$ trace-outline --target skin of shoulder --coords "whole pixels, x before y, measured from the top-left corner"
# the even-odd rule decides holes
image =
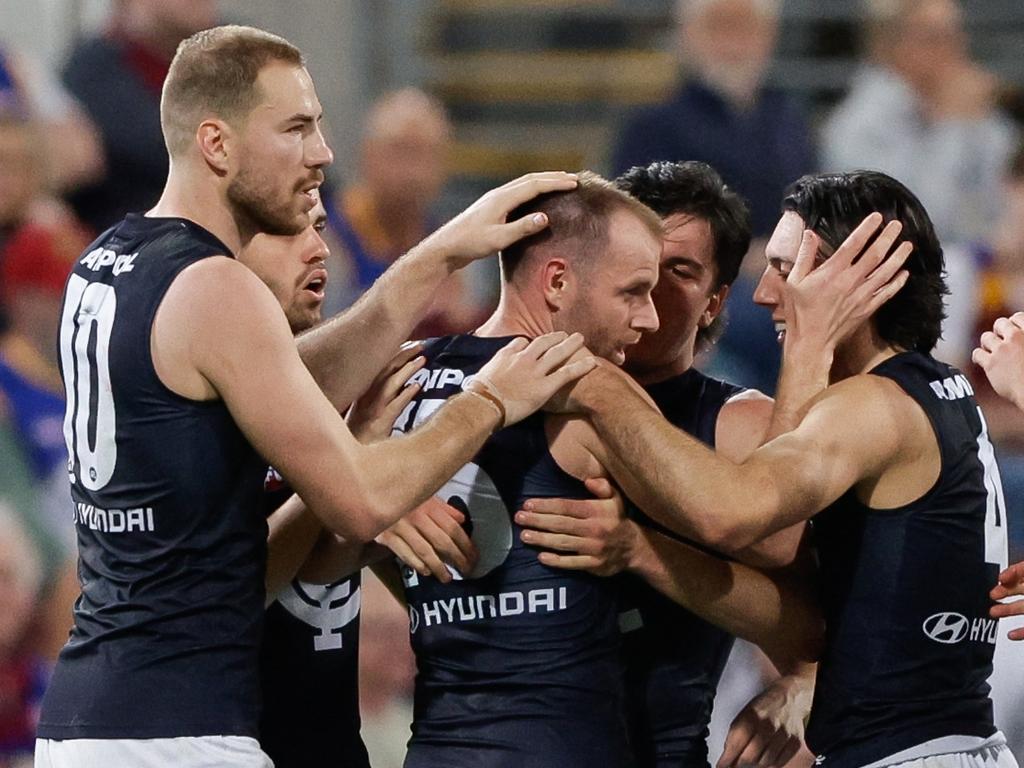
[[[731,398],[722,406],[717,420],[715,432],[716,451],[720,455],[738,464],[747,459],[754,450],[762,444],[771,419],[774,400],[757,390],[747,390]]]
[[[790,472],[783,464],[787,461],[802,463],[817,476],[809,481],[821,485],[828,504],[852,486],[862,501],[872,507],[889,508],[912,502],[927,492],[937,479],[940,466],[938,442],[925,411],[892,379],[862,373],[831,385],[813,400],[804,419],[794,431],[781,436],[754,453],[769,455],[785,477]]]
[[[223,256],[204,259],[185,268],[170,285],[156,313],[151,334],[151,351],[158,376],[167,387],[178,394],[194,400],[220,399],[216,387],[199,368],[228,362],[234,349],[231,344],[241,335],[248,346],[253,340],[253,328],[259,328],[276,337],[284,333],[290,346],[295,346],[279,305],[270,290],[249,269],[233,258]]]

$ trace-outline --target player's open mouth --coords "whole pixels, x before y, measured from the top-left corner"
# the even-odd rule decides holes
[[[327,271],[323,269],[317,269],[308,276],[305,283],[303,284],[302,289],[311,293],[319,300],[323,300],[328,276]]]

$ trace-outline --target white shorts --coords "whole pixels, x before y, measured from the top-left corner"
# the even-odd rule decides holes
[[[262,750],[256,739],[239,736],[204,736],[148,739],[77,739],[61,740],[37,739],[35,751],[35,768],[113,768],[117,766],[127,768],[206,768],[273,768],[273,762]]]
[[[884,765],[888,768],[1018,768],[1017,762],[1007,745],[1005,738],[1000,731],[985,740],[969,737],[948,737],[930,742],[892,756],[897,762],[881,761],[871,766]],[[946,747],[947,743],[951,750],[920,757],[912,757],[909,753],[926,748],[934,750]],[[966,748],[959,748],[957,742],[963,743],[969,740],[976,744]]]

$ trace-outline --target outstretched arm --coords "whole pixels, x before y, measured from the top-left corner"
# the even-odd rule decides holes
[[[776,531],[812,517],[860,480],[879,474],[903,447],[903,442],[920,439],[923,415],[906,408],[907,397],[893,383],[870,376],[858,376],[831,387],[813,403],[799,427],[761,447],[740,466],[718,456],[700,443],[672,426],[636,394],[622,372],[602,363],[573,389],[579,405],[587,412],[608,452],[601,460],[635,503],[655,520],[682,535],[724,552],[736,552]]]
[[[545,172],[523,176],[487,193],[466,210],[424,240],[392,265],[350,309],[299,336],[298,345],[301,356],[317,383],[337,409],[343,410],[364,390],[406,339],[429,306],[442,283],[455,271],[476,260],[482,259],[547,226],[546,217],[541,213],[506,223],[507,214],[521,204],[543,193],[574,188],[575,175],[558,172]]]
[[[244,266],[228,258],[209,258],[187,267],[173,282],[158,311],[153,330],[154,359],[162,381],[180,394],[195,399],[223,399],[238,426],[266,461],[277,469],[306,503],[332,530],[352,540],[368,540],[427,498],[477,452],[489,435],[505,423],[514,423],[542,405],[557,389],[594,365],[589,354],[572,363],[566,362],[582,348],[582,337],[550,334],[530,342],[520,339],[511,342],[486,365],[469,390],[446,403],[429,423],[409,435],[364,446],[358,443],[301,362],[279,305],[265,285]],[[488,390],[489,381],[501,397]]]
[[[735,635],[760,645],[778,663],[817,658],[823,637],[823,625],[816,595],[802,576],[790,570],[762,571],[725,559],[656,532],[625,517],[623,500],[604,478],[587,479],[587,488],[598,498],[590,500],[530,499],[514,519],[524,529],[521,535],[525,544],[542,548],[538,559],[547,566],[584,571],[606,576],[625,570],[643,578],[654,588],[701,617]]]

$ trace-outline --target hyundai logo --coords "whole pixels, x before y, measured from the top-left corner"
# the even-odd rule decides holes
[[[959,613],[944,612],[930,616],[924,621],[922,628],[925,634],[934,641],[945,644],[954,644],[959,642],[967,636],[969,627],[969,622],[967,618]]]

